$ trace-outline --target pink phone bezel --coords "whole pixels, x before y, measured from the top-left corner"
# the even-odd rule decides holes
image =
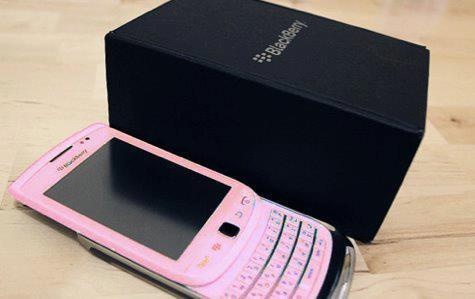
[[[66,139],[35,162],[9,187],[9,192],[19,201],[46,216],[150,270],[177,282],[192,286],[198,286],[210,283],[218,279],[233,262],[237,258],[251,236],[259,218],[250,215],[260,209],[260,201],[258,196],[248,187],[237,181],[211,170],[111,128],[103,124],[94,124]],[[52,186],[69,173],[112,138],[117,138],[149,152],[232,187],[215,211],[182,254],[178,260],[174,260],[123,235],[59,203],[43,194]],[[224,221],[234,223],[242,228],[238,237],[234,238],[225,237],[217,231],[219,226]],[[211,246],[217,242],[226,250],[216,251],[211,250]],[[54,161],[49,161],[70,146],[74,146]],[[237,213],[241,213],[239,218],[234,217]]]

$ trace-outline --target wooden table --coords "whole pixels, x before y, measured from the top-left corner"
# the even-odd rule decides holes
[[[0,199],[0,297],[97,297],[134,298],[167,296],[155,287],[90,255],[76,241],[73,234],[25,207],[20,206],[5,190],[17,175],[45,151],[72,132],[96,121],[107,121],[103,36],[110,30],[157,5],[157,1],[82,0],[72,1],[20,1],[0,0],[0,189],[3,195]],[[335,0],[301,1],[272,1],[428,46],[431,51],[430,94],[426,136],[406,179],[374,243],[358,246],[361,252],[351,293],[352,298],[384,297],[405,298],[430,297],[475,298],[475,1],[414,0],[346,1]]]

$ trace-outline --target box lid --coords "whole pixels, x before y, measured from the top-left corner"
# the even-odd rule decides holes
[[[429,63],[429,51],[424,47],[346,24],[264,2],[251,0],[209,0],[205,1],[173,0],[124,25],[111,33],[115,37],[124,39],[243,77],[280,89],[298,94],[309,100],[321,102],[416,134],[423,134],[425,123],[427,88],[427,75]]]

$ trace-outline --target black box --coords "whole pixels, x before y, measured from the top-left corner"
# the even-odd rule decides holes
[[[424,47],[324,18],[259,1],[245,0],[173,0],[110,32],[106,37],[106,53],[109,111],[111,126],[239,180],[251,187],[260,195],[330,223],[352,237],[364,241],[373,240],[400,186],[424,133],[428,82],[429,51]]]

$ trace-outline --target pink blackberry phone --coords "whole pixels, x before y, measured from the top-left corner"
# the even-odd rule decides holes
[[[104,125],[94,124],[68,138],[39,159],[10,186],[9,191],[19,201],[76,232],[81,243],[91,251],[137,272],[180,297],[237,298],[251,297],[294,298],[342,298],[348,294],[354,267],[354,249],[348,239],[321,222],[260,197],[250,188],[237,181]]]

